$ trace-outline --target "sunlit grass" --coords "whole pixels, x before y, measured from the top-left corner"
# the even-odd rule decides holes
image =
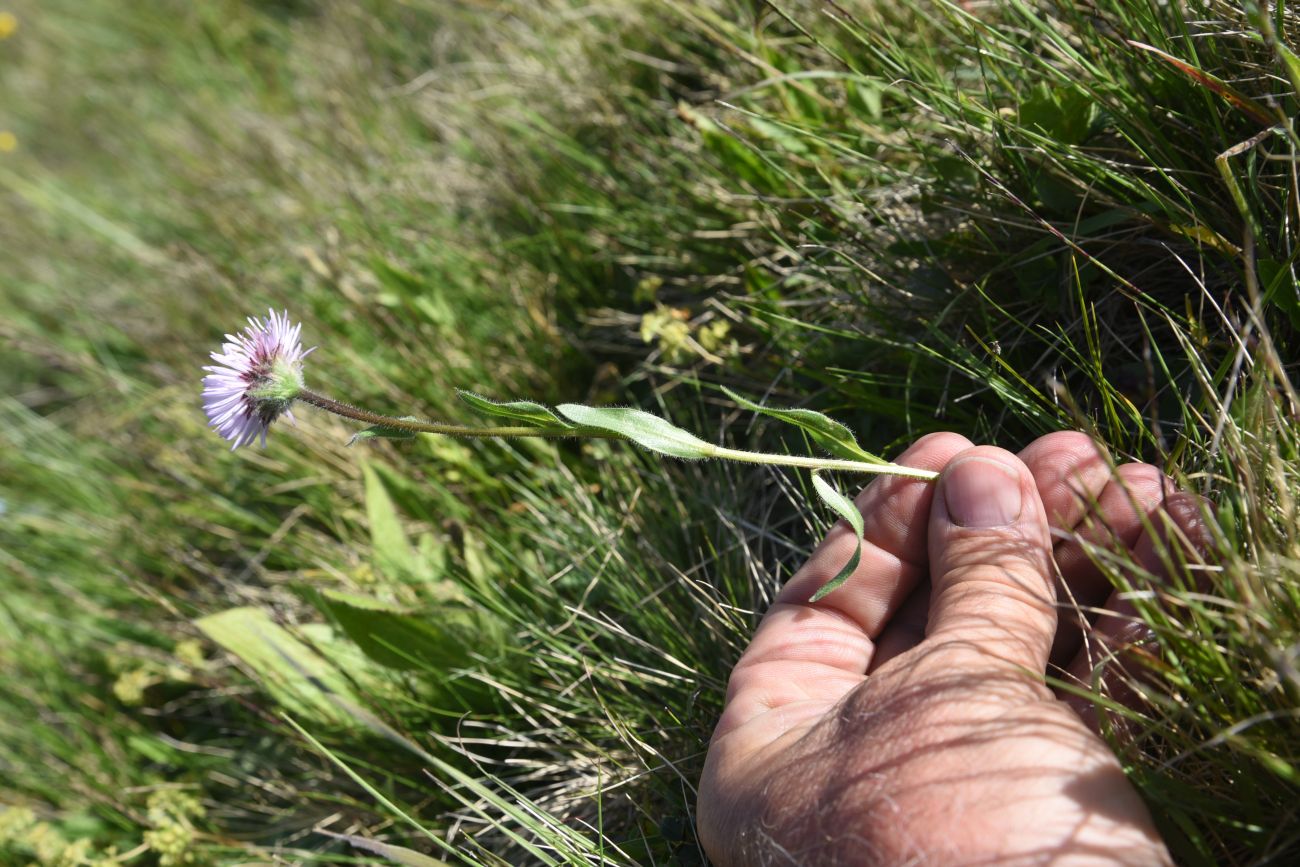
[[[1152,460],[1216,503],[1222,560],[1140,607],[1167,649],[1133,733],[1116,744],[1182,861],[1246,863],[1293,858],[1298,617],[1294,361],[1296,204],[1292,17],[1223,3],[754,4],[699,0],[669,4],[279,3],[127,3],[20,2],[0,50],[0,125],[18,145],[0,155],[0,668],[0,855],[52,864],[116,852],[129,862],[353,861],[352,835],[480,863],[702,861],[693,833],[694,786],[728,669],[765,604],[825,523],[803,478],[761,470],[658,462],[614,444],[345,443],[353,429],[315,411],[275,430],[269,449],[229,454],[202,423],[197,369],[221,335],[272,304],[304,320],[306,345],[321,344],[311,383],[379,409],[466,420],[456,386],[499,398],[639,403],[702,433],[779,448],[776,432],[740,412],[716,387],[833,413],[885,456],[925,431],[947,428],[1013,448],[1053,428],[1086,428],[1122,459]],[[1143,581],[1114,563],[1116,583]]]

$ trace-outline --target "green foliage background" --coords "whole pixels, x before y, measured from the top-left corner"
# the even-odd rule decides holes
[[[224,334],[272,305],[304,321],[314,387],[380,411],[469,420],[455,388],[500,398],[642,405],[718,441],[803,450],[803,441],[740,410],[719,388],[831,413],[882,454],[937,428],[1014,448],[1051,429],[1086,428],[1123,460],[1153,460],[1215,501],[1223,531],[1221,569],[1157,591],[1143,611],[1166,649],[1137,738],[1117,746],[1182,862],[1259,863],[1295,856],[1300,587],[1295,432],[1296,225],[1296,18],[1289,7],[1219,2],[668,2],[218,1],[21,0],[0,50],[0,126],[18,145],[0,155],[0,802],[0,860],[16,863],[345,863],[379,857],[406,863],[702,863],[693,830],[693,788],[730,665],[769,598],[826,524],[804,478],[749,468],[659,461],[616,444],[408,442],[345,445],[353,429],[306,408],[262,449],[229,453],[203,425],[198,370]],[[1150,582],[1109,560],[1117,582]]]

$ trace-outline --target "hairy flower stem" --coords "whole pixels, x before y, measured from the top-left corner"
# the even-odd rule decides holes
[[[471,438],[510,438],[519,437],[564,438],[571,437],[625,440],[629,438],[617,433],[590,426],[556,427],[515,426],[503,427],[471,427],[386,416],[368,411],[303,388],[297,392],[296,399],[340,416],[369,424],[405,431]],[[859,473],[892,475],[928,481],[934,480],[939,474],[933,471],[886,463],[876,463],[752,452],[711,445],[706,457],[746,463]]]
[[[296,394],[297,399],[335,414],[369,424],[418,433],[424,433],[473,438],[503,438],[526,437],[560,438],[574,436],[588,438],[625,439],[617,434],[591,427],[551,428],[527,426],[493,427],[470,427],[400,418],[378,414],[338,401],[304,388]]]

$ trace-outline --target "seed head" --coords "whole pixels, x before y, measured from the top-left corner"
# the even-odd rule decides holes
[[[287,311],[279,314],[271,310],[265,320],[249,318],[249,326],[239,335],[227,335],[221,351],[210,354],[217,365],[203,367],[209,373],[203,379],[204,409],[210,424],[219,434],[233,443],[232,449],[248,444],[259,438],[265,447],[267,429],[280,415],[287,415],[292,421],[291,404],[303,387],[302,359],[313,350],[303,351],[299,340],[301,324],[290,324]]]

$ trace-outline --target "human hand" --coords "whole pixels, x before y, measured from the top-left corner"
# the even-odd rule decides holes
[[[1146,569],[1159,573],[1154,513],[1163,508],[1187,536],[1200,536],[1200,505],[1147,464],[1111,469],[1084,435],[1064,433],[1042,437],[1017,457],[949,433],[926,436],[900,457],[900,463],[944,471],[936,484],[882,476],[857,497],[865,524],[861,563],[848,583],[815,605],[806,601],[852,555],[852,530],[841,521],[778,596],[731,675],[725,708],[709,748],[699,796],[699,830],[704,847],[717,865],[781,863],[872,864],[1167,864],[1171,861],[1144,805],[1089,722],[1091,703],[1061,701],[1042,681],[1049,661],[1085,678],[1104,649],[1134,638],[1124,617],[1101,618],[1085,638],[1075,616],[1057,617],[1054,552],[1064,587],[1081,606],[1103,606],[1111,589],[1077,540],[1065,540],[1053,551],[1051,527],[1097,540],[1109,533]]]

